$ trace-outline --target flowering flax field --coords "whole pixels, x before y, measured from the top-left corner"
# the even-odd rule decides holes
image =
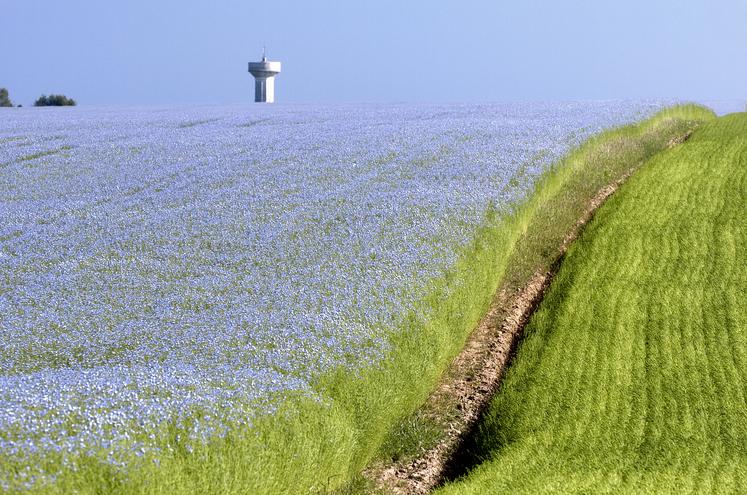
[[[176,437],[187,450],[227,431],[250,427],[259,416],[272,415],[277,405],[300,395],[325,400],[314,387],[315,377],[341,367],[352,373],[386,359],[390,336],[407,310],[414,307],[430,281],[452,266],[491,208],[506,212],[529,192],[534,179],[574,145],[602,129],[639,119],[659,108],[660,104],[622,101],[533,104],[380,106],[263,106],[124,109],[11,109],[0,112],[0,463],[0,490],[41,488],[77,466],[87,456],[123,472],[138,459],[158,460]]]

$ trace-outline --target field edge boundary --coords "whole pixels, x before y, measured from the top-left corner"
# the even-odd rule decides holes
[[[541,301],[571,244],[577,239],[596,212],[635,172],[656,155],[684,143],[693,133],[696,124],[668,140],[665,147],[631,165],[619,176],[599,189],[587,202],[583,211],[550,255],[549,265],[536,270],[523,284],[516,285],[504,280],[492,300],[488,309],[466,341],[464,346],[420,409],[420,414],[432,421],[446,426],[438,443],[418,456],[389,463],[378,461],[364,471],[363,476],[380,492],[396,494],[426,494],[436,487],[456,469],[454,458],[470,436],[499,387],[505,371],[509,366],[525,325]]]

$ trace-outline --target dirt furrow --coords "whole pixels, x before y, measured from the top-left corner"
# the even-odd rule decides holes
[[[457,411],[453,416],[442,422],[449,425],[445,437],[435,446],[417,458],[386,465],[374,465],[363,474],[375,483],[376,489],[395,494],[426,494],[441,482],[455,455],[476,425],[489,401],[499,387],[502,376],[509,363],[515,346],[528,319],[541,299],[568,248],[604,201],[618,189],[632,174],[632,170],[614,182],[601,189],[589,202],[584,212],[558,248],[557,259],[551,270],[536,272],[522,288],[509,294],[504,288],[497,293],[488,311],[466,343],[464,348],[452,363],[443,380],[430,395],[424,406],[424,410]],[[670,143],[670,147],[681,143],[683,139]]]

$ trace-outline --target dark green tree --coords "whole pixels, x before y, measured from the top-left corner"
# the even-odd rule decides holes
[[[45,106],[76,106],[76,101],[63,95],[43,95],[41,96],[35,101],[34,106],[40,107]]]
[[[0,88],[0,107],[12,107],[13,105],[10,99],[9,98],[9,94],[7,89],[5,88]]]

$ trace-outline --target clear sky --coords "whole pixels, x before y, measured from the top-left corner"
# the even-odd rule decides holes
[[[283,62],[283,73],[277,78],[277,101],[295,102],[366,101],[495,101],[549,99],[666,97],[692,99],[743,99],[747,93],[747,0],[204,0],[0,0],[0,87],[7,87],[14,102],[29,105],[40,93],[62,92],[84,104],[244,103],[253,99],[253,84],[245,63],[259,58],[266,43],[269,57]]]

